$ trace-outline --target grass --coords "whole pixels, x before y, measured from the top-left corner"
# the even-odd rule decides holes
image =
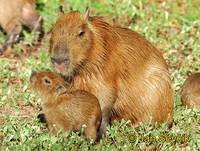
[[[34,35],[24,31],[24,39],[13,48],[14,56],[0,59],[0,145],[1,151],[10,150],[65,150],[158,150],[198,150],[200,147],[200,109],[187,109],[182,106],[179,95],[179,91],[185,79],[189,73],[199,71],[200,67],[200,19],[199,15],[200,9],[200,1],[196,0],[165,0],[139,0],[135,1],[129,0],[68,0],[70,6],[83,12],[87,6],[90,6],[93,15],[105,15],[115,19],[117,23],[132,29],[143,35],[157,47],[162,51],[165,58],[168,62],[175,92],[174,115],[175,125],[170,130],[165,124],[155,128],[147,124],[143,124],[137,129],[130,128],[130,123],[126,121],[114,122],[98,145],[94,145],[86,141],[85,138],[77,133],[71,133],[59,134],[56,136],[49,136],[48,132],[45,126],[37,121],[37,116],[40,110],[40,99],[35,93],[30,90],[29,83],[29,78],[32,70],[38,70],[51,69],[48,53],[48,42],[41,46],[39,50],[28,53],[23,44],[30,44],[34,38]],[[44,23],[45,31],[48,32],[58,16],[59,0],[38,0],[38,10],[44,18]],[[0,31],[0,44],[5,40],[5,36]],[[69,7],[65,7],[65,12],[69,11]]]

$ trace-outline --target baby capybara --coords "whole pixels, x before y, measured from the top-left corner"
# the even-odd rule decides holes
[[[43,33],[42,24],[42,19],[38,14],[35,9],[36,0],[0,0],[0,25],[2,28],[7,34],[7,38],[5,42],[1,48],[0,49],[0,53],[3,53],[6,49],[10,47],[15,43],[19,41],[20,35],[22,31],[22,26],[26,26],[31,30],[39,31],[42,34],[40,35],[41,37]]]
[[[90,139],[96,140],[97,135],[97,131],[99,128],[101,121],[101,109],[97,98],[92,94],[85,91],[78,90],[74,91],[70,91],[70,87],[64,84],[66,83],[62,77],[52,72],[45,71],[43,72],[33,72],[30,79],[33,89],[39,93],[42,98],[42,106],[47,122],[51,134],[56,134],[56,129],[61,128],[65,131],[77,131],[81,129],[84,124],[86,127],[84,131],[85,136]]]
[[[138,125],[141,122],[157,122],[159,123],[166,122],[170,123],[172,121],[173,101],[173,94],[170,76],[167,65],[162,55],[162,53],[143,37],[130,29],[113,26],[107,23],[99,17],[93,17],[89,16],[89,11],[82,15],[79,11],[73,11],[63,15],[62,14],[51,30],[50,49],[49,51],[55,71],[63,75],[65,79],[72,83],[72,88],[77,89],[85,90],[97,96],[102,110],[102,121],[100,130],[104,132],[109,120],[119,119],[131,120],[134,126]]]
[[[186,80],[183,85],[182,89],[181,90],[181,99],[184,105],[188,107],[188,108],[199,107],[200,107],[200,73],[196,73],[191,75],[186,79]]]

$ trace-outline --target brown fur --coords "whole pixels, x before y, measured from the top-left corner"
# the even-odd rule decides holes
[[[118,120],[122,119],[131,120],[133,124],[137,125],[140,122],[157,122],[159,123],[172,121],[173,101],[173,94],[169,72],[165,61],[160,51],[159,51],[143,37],[135,32],[125,28],[117,27],[112,26],[97,17],[90,17],[87,13],[83,15],[78,11],[73,11],[60,17],[53,27],[50,43],[50,53],[55,70],[60,73],[72,82],[74,89],[80,89],[88,91],[95,95],[99,99],[102,111],[103,118],[101,126],[101,130],[104,131],[110,116],[112,120],[116,119]],[[84,32],[84,34],[79,33]]]
[[[19,40],[19,36],[22,30],[22,25],[24,25],[31,29],[32,30],[37,31],[43,32],[42,25],[42,20],[38,14],[35,9],[35,0],[0,0],[0,26],[4,29],[8,36],[6,41],[4,45],[3,46],[1,51],[3,51]]]
[[[186,80],[183,85],[181,92],[181,99],[184,105],[188,107],[188,108],[199,107],[200,107],[200,73],[197,73],[190,75]]]
[[[32,73],[31,79],[32,87],[41,95],[42,99],[42,106],[50,131],[50,133],[55,134],[56,132],[56,128],[62,128],[66,131],[77,131],[81,129],[82,125],[87,125],[84,132],[87,138],[91,139],[96,140],[97,135],[97,131],[100,125],[101,119],[101,111],[99,103],[96,97],[90,93],[84,91],[78,90],[74,91],[70,91],[70,87],[65,85],[64,86],[65,82],[63,78],[56,74],[51,72],[41,72],[37,73]]]

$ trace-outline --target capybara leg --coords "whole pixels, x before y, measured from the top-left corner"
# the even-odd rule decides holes
[[[39,37],[38,41],[42,41],[40,40],[42,39],[44,35],[43,22],[43,18],[40,16],[38,14],[32,6],[33,5],[28,5],[28,4],[24,6],[22,10],[22,14],[23,24],[27,26],[32,32],[39,32]]]
[[[106,131],[106,129],[110,122],[110,113],[107,111],[103,111],[102,109],[102,119],[101,124],[99,129],[97,138],[100,139],[102,136]]]
[[[88,125],[85,129],[84,133],[87,139],[88,139],[94,142],[95,140],[96,142],[97,134],[97,130],[95,125],[92,126]]]
[[[101,138],[104,133],[106,132],[106,128],[109,123],[107,119],[106,118],[102,118],[102,122],[98,133],[98,138]]]
[[[2,54],[7,48],[12,47],[13,44],[19,41],[20,34],[22,30],[22,26],[19,24],[15,24],[15,25],[10,32],[9,32],[6,40],[2,47],[1,49],[0,47],[0,53]]]
[[[106,85],[99,90],[101,92],[96,95],[99,100],[101,108],[102,114],[102,118],[100,127],[98,133],[98,138],[101,138],[102,136],[106,131],[107,126],[110,124],[111,112],[113,108],[114,104],[116,100],[115,90],[111,88],[112,87],[108,85],[107,87]]]
[[[171,114],[170,113],[167,120],[167,124],[168,128],[171,128],[173,126],[174,122],[174,120]]]

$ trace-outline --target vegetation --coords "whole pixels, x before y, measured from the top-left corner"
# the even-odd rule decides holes
[[[179,91],[185,79],[189,73],[199,71],[200,67],[200,18],[199,14],[200,10],[200,0],[138,0],[136,1],[130,0],[66,0],[63,2],[66,13],[70,10],[70,6],[74,9],[78,9],[83,12],[88,5],[93,15],[103,15],[107,16],[111,19],[115,19],[115,23],[132,29],[143,35],[157,47],[162,51],[165,58],[168,62],[175,92],[174,117],[175,122],[171,130],[164,124],[159,127],[152,127],[151,125],[143,124],[138,128],[134,129],[130,127],[130,123],[126,121],[114,122],[111,127],[108,127],[108,131],[99,144],[94,145],[86,141],[85,138],[77,133],[71,133],[59,134],[56,136],[49,136],[48,131],[44,124],[38,122],[37,116],[40,110],[40,98],[30,89],[29,78],[32,70],[42,70],[51,69],[51,66],[48,54],[48,39],[36,51],[34,47],[29,48],[24,45],[32,45],[31,43],[35,37],[34,33],[23,32],[24,38],[19,44],[16,44],[9,56],[0,58],[0,147],[2,151],[9,150],[27,150],[88,150],[168,150],[181,150],[185,149],[196,150],[200,149],[200,109],[187,109],[182,106],[179,95]],[[37,9],[44,18],[44,25],[46,33],[50,30],[58,15],[59,0],[38,0]],[[2,44],[5,39],[3,32],[0,32],[0,43]]]

